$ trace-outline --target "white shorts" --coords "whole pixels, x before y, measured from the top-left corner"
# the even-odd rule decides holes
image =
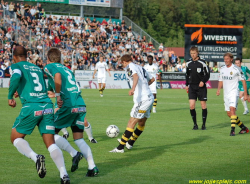
[[[98,78],[98,83],[106,83],[106,77],[101,77],[103,78]]]
[[[130,116],[134,118],[141,119],[145,117],[148,118],[150,117],[150,113],[153,105],[154,100],[153,96],[148,99],[139,103],[134,104],[134,105],[130,113]]]
[[[152,93],[153,94],[157,94],[156,82],[154,82],[150,85],[149,86],[150,90]]]
[[[237,106],[239,97],[238,95],[231,95],[229,96],[224,96],[224,101],[225,111],[230,111],[230,106],[236,108],[237,110]]]

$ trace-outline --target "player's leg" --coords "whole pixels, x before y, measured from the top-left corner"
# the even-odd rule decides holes
[[[43,115],[43,119],[42,120],[39,124],[38,127],[39,131],[43,138],[45,144],[49,152],[51,157],[58,169],[60,173],[61,183],[66,183],[64,184],[70,183],[70,180],[65,166],[63,154],[59,147],[56,145],[54,137],[55,132],[54,121],[54,115],[53,106],[52,104],[48,104],[43,111],[47,113]]]
[[[206,104],[207,98],[207,89],[205,85],[204,87],[200,88],[199,87],[198,95],[198,99],[200,100],[202,111],[202,122],[203,122],[202,126],[202,130],[206,130],[206,126],[207,112],[207,108]]]
[[[106,87],[106,82],[105,78],[103,78],[102,85],[102,91],[104,91]]]
[[[206,101],[200,101],[202,109],[202,122],[203,122],[202,126],[202,130],[206,130],[206,124],[207,114],[207,110]]]
[[[86,176],[90,177],[98,175],[99,171],[94,162],[94,161],[91,149],[90,148],[84,140],[83,138],[84,124],[84,119],[86,115],[86,113],[81,113],[76,120],[72,125],[71,127],[73,134],[74,141],[76,145],[77,145],[84,157],[88,163],[88,171],[86,175]]]
[[[63,133],[63,138],[67,139],[69,137],[69,133],[66,128],[62,128],[61,130]],[[61,108],[55,108],[54,110],[54,114],[55,113]],[[57,133],[58,135],[59,130]],[[56,106],[57,106],[57,105],[56,104]]]
[[[126,148],[128,149],[132,149],[133,146],[135,142],[143,132],[145,127],[145,124],[147,119],[145,116],[144,118],[139,120],[137,126],[129,140],[126,144]]]
[[[188,92],[189,102],[190,112],[194,125],[193,130],[197,130],[198,128],[196,116],[196,112],[195,107],[196,100],[198,95],[197,96],[197,91],[195,87],[195,86],[190,85],[189,88],[189,94]]]
[[[143,132],[145,127],[145,124],[147,120],[150,116],[150,111],[151,113],[152,106],[154,102],[153,103],[153,99],[150,100],[152,101],[148,100],[143,104],[142,105],[141,109],[145,110],[146,111],[143,116],[139,115],[143,118],[141,119],[139,119],[138,124],[131,137],[130,136],[130,140],[126,143],[126,148],[128,149],[132,149],[133,146],[135,142]]]
[[[102,85],[101,78],[98,78],[99,92],[101,97],[103,97]]]
[[[55,117],[55,124],[57,128],[55,129],[55,133],[56,133],[54,137],[56,143],[59,148],[67,152],[71,155],[72,159],[72,163],[71,172],[74,172],[77,168],[78,170],[78,165],[83,156],[82,153],[81,153],[74,149],[66,139],[59,135],[58,134],[62,127],[67,126],[71,126],[71,125],[74,121],[77,116],[78,118],[78,114],[74,113],[72,114],[71,112],[71,108],[66,108],[62,107],[61,109],[56,112]]]
[[[130,116],[127,127],[119,143],[118,147],[111,151],[109,152],[116,152],[123,153],[124,151],[124,146],[126,145],[130,138],[134,140],[133,141],[134,143],[135,139],[133,139],[133,134],[136,139],[137,139],[144,129],[146,120],[146,118],[149,118],[150,114],[150,110],[152,109],[153,101],[154,100],[153,97],[149,99],[134,105],[131,111]],[[134,133],[134,129],[135,125],[139,122],[140,122],[140,124],[137,128],[141,130],[136,131],[135,135]],[[142,119],[144,120],[141,120]]]
[[[128,141],[129,139],[132,135],[134,131],[134,128],[137,123],[139,120],[138,118],[130,117],[129,121],[128,122],[127,127],[125,131],[122,136],[121,141],[120,139],[119,143],[118,147],[117,147],[114,149],[109,152],[111,152],[124,153],[124,147]]]
[[[97,143],[97,142],[93,137],[91,124],[87,121],[86,116],[84,119],[84,129],[87,135],[90,142],[93,143]]]
[[[244,91],[243,87],[240,87],[240,91],[239,96],[241,100],[242,104],[244,108],[243,116],[244,115],[245,115],[249,113],[248,106],[247,108],[247,103],[244,99]]]
[[[197,130],[198,128],[196,116],[196,112],[195,107],[196,100],[192,99],[189,100],[190,112],[194,125],[193,130]]]
[[[154,97],[153,109],[153,113],[157,113],[156,112],[157,98],[156,93],[157,95],[156,82],[154,82],[149,86],[151,93],[152,91],[152,93]]]
[[[32,150],[29,144],[24,138],[27,134],[30,135],[36,126],[39,121],[40,121],[42,113],[39,110],[42,112],[42,108],[38,110],[37,108],[37,104],[31,104],[31,103],[22,108],[20,114],[17,118],[12,128],[11,135],[11,141],[13,144],[21,154],[31,159],[36,163],[36,167],[39,177],[41,178],[45,177],[46,173],[46,170],[44,162],[45,162],[45,158],[43,155],[39,155]]]
[[[229,108],[230,114],[229,113],[227,114],[232,116],[231,117],[231,129],[230,136],[235,136],[235,129],[236,123],[241,129],[242,130],[238,133],[241,134],[248,133],[249,131],[247,127],[241,122],[239,118],[236,114],[236,110],[238,101],[238,96],[233,96],[235,97],[228,98],[229,103],[227,104],[230,104]]]
[[[157,99],[156,93],[153,94],[154,98],[153,109],[153,113],[156,113]]]

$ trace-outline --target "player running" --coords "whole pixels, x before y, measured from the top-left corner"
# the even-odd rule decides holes
[[[111,74],[108,68],[107,63],[103,61],[103,56],[100,56],[99,62],[96,63],[95,69],[93,75],[93,80],[95,77],[95,75],[98,70],[97,76],[99,87],[100,96],[103,97],[103,92],[106,86],[106,71],[108,72],[110,77],[111,77]]]
[[[88,171],[86,176],[96,176],[99,172],[94,162],[91,150],[89,146],[86,143],[83,138],[84,124],[84,119],[86,115],[86,106],[84,101],[81,95],[81,92],[77,83],[71,70],[61,64],[61,52],[56,48],[51,48],[48,52],[48,65],[43,69],[48,77],[50,85],[55,92],[58,108],[60,108],[55,114],[55,133],[56,131],[55,140],[57,145],[62,149],[68,152],[73,157],[71,171],[74,172],[78,168],[78,164],[82,157],[83,154],[88,163]],[[69,143],[66,139],[58,135],[58,132],[63,128],[69,127],[70,126],[73,134],[73,138],[75,143],[78,147],[82,153],[76,151]]]
[[[248,80],[249,78],[247,74],[247,73],[250,74],[250,69],[249,71],[248,67],[244,66],[241,66],[242,60],[240,58],[236,58],[235,61],[235,65],[236,65],[241,68],[242,71],[246,80],[247,88],[247,94],[249,98],[249,94],[248,91],[250,88],[250,81]],[[243,106],[245,110],[244,109],[243,115],[245,115],[249,113],[249,111],[247,105],[246,100],[244,100],[244,90],[243,85],[241,81],[239,81],[239,89],[240,91],[239,96],[242,102]]]
[[[233,55],[230,53],[226,53],[225,52],[224,57],[225,66],[222,66],[220,70],[219,82],[218,86],[217,95],[218,97],[220,94],[220,90],[223,86],[224,95],[224,99],[225,111],[227,111],[227,115],[231,118],[231,129],[230,136],[235,136],[235,127],[236,123],[241,129],[242,130],[238,133],[241,134],[248,133],[249,129],[242,123],[236,114],[236,110],[239,96],[239,87],[238,89],[239,83],[237,82],[241,81],[243,85],[244,91],[244,100],[247,100],[247,90],[245,78],[243,73],[241,69],[237,66],[233,64]]]
[[[118,139],[120,145],[114,149],[110,152],[124,153],[124,145],[128,149],[132,149],[133,145],[143,131],[145,127],[146,120],[150,117],[150,113],[153,103],[153,96],[150,90],[148,85],[152,84],[155,79],[147,73],[145,69],[140,66],[133,63],[130,55],[123,55],[121,58],[122,64],[126,72],[128,78],[133,88],[129,91],[129,95],[133,97],[134,105],[131,111],[130,116],[127,127],[121,139]],[[138,123],[137,127],[134,131],[134,127]]]
[[[144,68],[147,72],[151,74],[156,80],[157,77],[157,75],[161,78],[160,74],[159,76],[158,74],[159,70],[159,67],[155,64],[153,62],[153,56],[149,55],[147,58],[148,60],[148,64],[145,65]],[[155,80],[150,86],[149,85],[150,90],[154,96],[153,111],[153,113],[156,113],[157,98],[156,93],[157,95],[157,88],[156,90],[157,81]]]
[[[12,73],[11,71],[12,76],[11,77],[8,98],[9,107],[10,106],[14,108],[16,106],[16,102],[13,98],[13,95],[18,96],[19,94],[22,105],[23,105],[21,111],[14,124],[12,128],[11,137],[11,141],[20,153],[31,159],[36,163],[36,167],[38,174],[40,178],[44,178],[46,174],[45,161],[45,157],[34,152],[30,147],[28,142],[24,139],[27,134],[30,135],[36,126],[38,126],[39,131],[43,138],[45,144],[49,152],[52,159],[60,172],[61,183],[65,184],[69,184],[70,180],[68,174],[66,170],[63,156],[62,152],[55,143],[54,138],[55,131],[54,120],[54,116],[53,105],[51,101],[47,95],[46,85],[43,77],[43,73],[41,69],[35,65],[26,61],[27,55],[27,50],[21,46],[17,46],[14,51],[13,56],[14,63],[11,67]]]

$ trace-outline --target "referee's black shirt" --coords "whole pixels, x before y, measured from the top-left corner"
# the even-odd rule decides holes
[[[187,62],[186,65],[186,86],[190,85],[191,84],[198,84],[202,81],[204,84],[209,80],[210,76],[210,72],[208,67],[205,61],[205,60],[199,58],[198,60],[194,61],[193,61],[191,57]]]

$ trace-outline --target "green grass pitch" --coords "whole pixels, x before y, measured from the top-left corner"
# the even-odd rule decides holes
[[[157,97],[158,101],[156,114],[152,114],[146,123],[146,127],[143,133],[135,144],[132,150],[127,150],[122,154],[108,152],[118,145],[116,138],[110,138],[106,136],[106,129],[109,125],[114,124],[118,126],[120,130],[119,139],[126,127],[130,112],[133,105],[132,97],[128,96],[128,90],[104,90],[104,98],[100,98],[98,90],[83,90],[82,94],[87,106],[87,119],[91,123],[94,136],[98,142],[97,144],[88,143],[91,147],[95,162],[99,169],[100,173],[98,177],[90,178],[85,177],[87,170],[87,163],[84,159],[80,162],[79,169],[73,173],[70,172],[71,164],[71,158],[69,154],[63,151],[67,170],[71,179],[71,184],[89,184],[115,184],[119,183],[144,184],[188,184],[190,180],[246,180],[250,184],[250,159],[249,155],[250,151],[250,134],[239,135],[240,128],[236,126],[236,137],[230,137],[230,121],[224,111],[223,96],[216,97],[216,89],[208,89],[208,101],[207,105],[208,109],[207,130],[201,131],[201,109],[199,101],[196,108],[199,130],[195,131],[191,130],[193,125],[189,111],[189,107],[186,90],[165,89],[158,91]],[[1,129],[0,133],[1,137],[0,142],[0,171],[1,175],[0,180],[0,184],[55,184],[60,182],[59,173],[48,152],[37,129],[29,136],[26,139],[35,152],[41,154],[45,154],[46,160],[47,176],[41,180],[37,175],[34,162],[19,153],[10,141],[10,134],[12,125],[20,110],[21,106],[19,99],[16,108],[8,107],[7,98],[8,89],[0,89],[0,123]],[[250,127],[250,114],[242,116],[243,108],[240,101],[237,113],[241,120],[246,126]],[[71,130],[69,128],[70,133],[69,142],[76,148],[72,138]]]

